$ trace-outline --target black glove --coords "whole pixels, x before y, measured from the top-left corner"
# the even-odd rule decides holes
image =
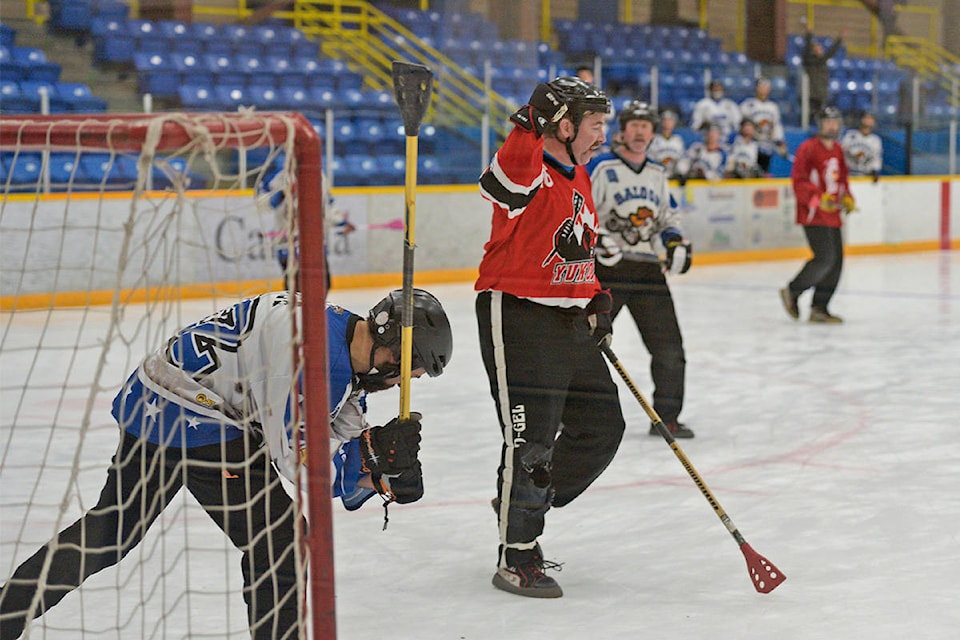
[[[674,274],[682,274],[688,271],[692,262],[692,245],[676,232],[670,231],[666,231],[661,234],[661,239],[666,249],[666,259],[664,265],[664,271]]]
[[[611,315],[612,305],[612,297],[609,290],[602,290],[594,296],[585,309],[587,321],[590,329],[590,335],[596,339],[599,346],[609,346],[612,341],[612,319]]]
[[[566,261],[575,261],[590,259],[590,250],[584,247],[582,242],[577,239],[573,219],[567,218],[561,225],[554,234],[554,245],[558,254]],[[584,232],[584,239],[589,247],[590,238],[587,235],[588,231],[585,227]]]
[[[547,83],[539,83],[533,92],[527,104],[522,106],[510,117],[511,121],[529,131],[533,131],[539,136],[548,123],[557,121],[567,112],[567,107],[560,98]]]
[[[418,500],[422,497],[424,493],[421,466],[420,462],[416,461],[412,468],[404,471],[398,476],[391,477],[389,482],[390,492],[397,503],[404,504],[414,502]]]
[[[877,183],[880,175],[878,171],[874,171],[871,174],[872,178],[872,182]]]
[[[381,477],[394,478],[420,465],[417,456],[419,450],[421,423],[420,425],[421,414],[412,411],[408,419],[401,422],[397,417],[382,427],[373,427],[363,431],[359,439],[362,459],[362,471],[370,474],[375,486],[381,493]]]

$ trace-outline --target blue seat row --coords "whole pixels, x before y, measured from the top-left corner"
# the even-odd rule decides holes
[[[35,48],[0,45],[0,77],[5,80],[15,81],[24,80],[33,80],[55,82],[59,80],[61,73],[61,66],[47,60],[45,53],[40,49]]]
[[[389,91],[349,90],[342,92],[322,88],[308,89],[289,87],[278,88],[233,86],[185,85],[179,88],[178,92],[182,105],[186,108],[204,110],[234,110],[242,106],[254,106],[263,110],[323,111],[327,109],[339,109],[356,111],[385,112],[395,112],[396,108],[393,93]]]
[[[129,16],[130,8],[127,3],[114,0],[48,0],[49,18],[47,23],[48,27],[55,31],[78,33],[89,32],[93,20],[97,18],[106,19],[124,20]]]
[[[67,152],[50,152],[48,163],[51,191],[81,191],[106,189],[129,190],[135,186],[138,175],[138,163],[136,157],[128,155],[114,155],[94,152],[79,154]],[[0,184],[9,185],[10,191],[37,191],[41,182],[43,167],[41,154],[36,152],[14,153],[0,153]],[[184,157],[156,160],[152,172],[153,188],[164,189],[173,183],[172,178],[188,177],[190,188],[205,188],[208,182],[204,176],[188,171]]]
[[[298,57],[292,58],[277,56],[260,57],[245,55],[230,56],[213,54],[201,55],[178,53],[166,54],[141,52],[134,55],[134,66],[138,73],[138,84],[140,93],[150,93],[162,97],[176,96],[181,86],[188,85],[213,87],[219,85],[232,87],[291,88],[310,89],[314,88],[333,89],[341,91],[362,89],[363,75],[351,71],[340,60]]]
[[[273,56],[288,57],[317,57],[319,53],[319,43],[308,39],[300,30],[291,27],[264,25],[249,27],[232,24],[220,26],[206,23],[185,23],[176,21],[118,20],[95,19],[90,27],[94,40],[94,62],[126,63],[132,61],[136,52],[157,53],[161,54],[175,51],[180,53],[198,55],[206,53],[228,56],[242,54],[260,57]]]
[[[34,81],[27,80],[18,82],[1,79],[0,84],[0,111],[7,113],[40,113],[43,92],[49,97],[49,113],[91,113],[104,112],[108,109],[106,101],[93,95],[88,85],[82,83]]]

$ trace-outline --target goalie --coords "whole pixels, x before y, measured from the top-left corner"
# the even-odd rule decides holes
[[[273,292],[244,300],[181,330],[161,349],[145,358],[113,401],[113,414],[121,428],[120,441],[97,504],[23,563],[0,590],[0,639],[17,639],[29,621],[55,605],[91,575],[119,562],[141,539],[160,514],[184,485],[243,555],[241,565],[251,636],[257,640],[301,638],[298,608],[302,601],[295,555],[296,508],[277,473],[295,480],[304,451],[297,451],[291,407],[304,390],[294,377],[291,314],[298,312],[299,299],[286,292]],[[394,291],[362,317],[329,303],[326,308],[329,359],[326,379],[329,388],[332,449],[345,444],[335,457],[337,479],[334,493],[352,510],[376,493],[399,504],[417,501],[423,493],[419,451],[421,415],[412,412],[406,422],[395,419],[381,427],[370,427],[365,420],[367,394],[399,384],[401,291]],[[412,377],[441,375],[453,352],[449,321],[439,301],[425,290],[414,290]]]

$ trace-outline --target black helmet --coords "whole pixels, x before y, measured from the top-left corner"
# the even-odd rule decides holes
[[[568,76],[557,78],[546,84],[558,95],[567,107],[567,113],[571,118],[574,124],[578,128],[586,112],[601,113],[605,114],[610,112],[611,108],[610,100],[602,90],[574,76]]]
[[[620,112],[618,116],[618,122],[621,132],[630,120],[644,120],[650,122],[653,126],[655,132],[659,124],[660,118],[656,111],[648,103],[637,100],[633,100],[624,107]]]
[[[439,376],[450,360],[452,353],[452,334],[449,321],[445,312],[437,298],[425,290],[414,288],[413,293],[413,324],[412,369],[423,367],[428,375],[432,377]],[[369,311],[368,317],[369,327],[376,347],[384,346],[390,349],[399,357],[401,345],[401,328],[403,301],[403,290],[394,290]]]
[[[828,105],[823,107],[818,114],[818,122],[828,119],[832,119],[843,120],[842,112],[837,107]]]

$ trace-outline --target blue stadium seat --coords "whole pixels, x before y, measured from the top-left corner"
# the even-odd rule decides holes
[[[291,36],[290,47],[290,53],[291,57],[300,57],[317,58],[320,54],[320,50],[319,43],[306,37],[307,36],[297,29]]]
[[[60,65],[48,61],[43,51],[39,49],[27,47],[13,47],[10,51],[12,62],[21,68],[22,79],[40,81],[55,82],[59,80],[61,69]]]
[[[27,152],[29,153],[9,154],[4,154],[4,162],[8,176],[7,179],[13,191],[22,190],[35,191],[38,187],[42,166],[42,159],[39,153]]]
[[[357,128],[350,120],[341,119],[334,125],[334,145],[336,153],[346,156],[352,153],[356,150],[357,138]]]
[[[105,112],[108,106],[106,101],[94,95],[88,85],[81,83],[60,82],[56,84],[57,97],[54,102],[65,106],[68,111],[76,113],[96,113]]]
[[[182,157],[162,157],[155,160],[151,173],[154,190],[163,190],[173,185],[174,179],[181,184],[186,183],[188,189],[201,189],[207,186],[207,178],[189,170],[187,160]]]
[[[138,91],[142,94],[149,93],[158,97],[175,97],[180,83],[180,72],[173,60],[172,56],[165,54],[136,52],[134,56],[134,65],[138,75]]]
[[[363,86],[363,76],[358,73],[350,71],[343,71],[338,73],[332,72],[317,75],[325,75],[324,80],[334,83],[338,91],[361,90]],[[315,82],[319,79],[315,76],[311,82]]]
[[[271,86],[251,86],[246,90],[252,105],[261,110],[279,110],[284,107],[283,98],[279,90]]]
[[[246,86],[271,87],[276,86],[276,74],[274,70],[268,67],[265,61],[261,57],[245,54],[239,54],[235,56],[234,61],[245,77]]]
[[[307,92],[310,98],[310,104],[317,110],[323,110],[333,108],[337,106],[337,97],[334,91],[329,89],[317,88],[308,88]]]
[[[202,57],[206,70],[213,74],[215,84],[219,86],[227,86],[231,87],[244,85],[246,81],[246,76],[243,70],[238,67],[237,62],[231,55],[221,54],[207,54]]]
[[[0,79],[7,81],[18,81],[24,79],[22,67],[13,61],[9,46],[4,45],[0,45]]]
[[[366,152],[375,155],[380,152],[380,146],[387,134],[385,128],[379,119],[371,118],[358,118],[355,124],[356,138],[359,145],[365,146]]]
[[[57,95],[56,84],[46,81],[33,81],[25,80],[20,82],[21,97],[30,104],[35,112],[40,112],[42,101],[42,94],[45,92],[49,100],[50,109],[51,113],[64,111],[65,109],[56,102]]]
[[[229,38],[225,37],[217,26],[209,23],[191,23],[190,28],[191,38],[201,44],[204,52],[215,55],[231,55],[233,52],[232,47],[232,43]]]
[[[0,47],[10,47],[14,46],[16,35],[16,30],[5,24],[0,23]]]
[[[362,186],[376,184],[377,162],[373,156],[365,154],[353,154],[355,155],[345,156],[344,160],[346,177],[350,184],[357,186]]]
[[[153,21],[147,20],[128,20],[127,25],[128,29],[135,39],[135,50],[148,53],[165,53],[171,50],[171,44],[167,36]]]
[[[174,66],[180,74],[180,84],[184,85],[212,87],[214,83],[215,73],[207,69],[203,57],[190,53],[185,54],[179,53],[172,53],[170,58]]]
[[[19,83],[11,80],[2,79],[0,82],[0,112],[8,114],[38,113],[39,105],[34,99],[23,96]]]
[[[74,0],[69,2],[49,2],[49,16],[48,27],[55,31],[85,32],[90,30],[92,20],[94,16],[93,4],[92,0]]]
[[[183,107],[198,110],[212,110],[216,108],[216,100],[210,83],[204,85],[181,85],[178,89],[178,94]]]
[[[283,108],[298,111],[312,110],[313,106],[310,95],[306,89],[298,87],[282,86],[278,89],[280,94],[280,102]]]
[[[161,20],[156,22],[157,29],[169,39],[179,41],[173,45],[178,46],[180,41],[191,40],[191,32],[190,25],[186,22],[175,20]]]
[[[135,50],[135,37],[128,29],[126,20],[96,18],[92,21],[91,30],[94,40],[94,63],[125,63],[131,61]]]
[[[82,172],[83,178],[93,184],[105,184],[122,186],[132,188],[136,181],[138,173],[137,161],[131,157],[122,155],[111,156],[107,153],[85,153],[80,158],[78,171]]]
[[[384,184],[399,184],[403,182],[405,175],[405,156],[401,154],[382,154],[376,156],[377,166],[377,173]]]
[[[215,101],[220,109],[231,111],[236,110],[242,106],[251,106],[253,103],[251,94],[241,85],[232,86],[224,85],[219,85],[214,88]]]
[[[57,152],[50,153],[48,165],[50,180],[52,189],[57,190],[62,190],[67,185],[75,186],[77,182],[82,181],[82,174],[79,170],[79,166],[75,153]]]

